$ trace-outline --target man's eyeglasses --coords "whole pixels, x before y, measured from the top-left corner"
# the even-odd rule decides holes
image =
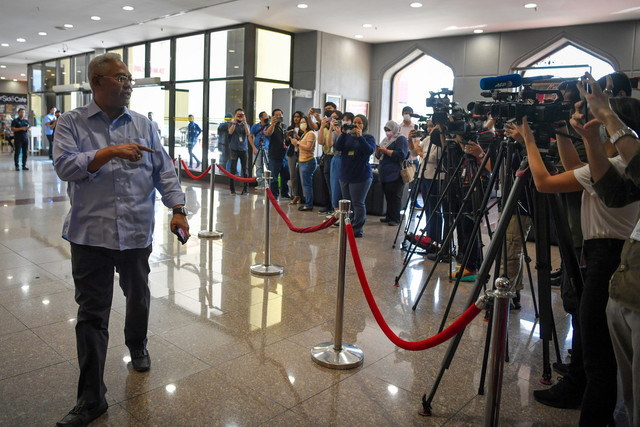
[[[128,75],[121,75],[114,77],[115,76],[99,75],[96,77],[104,77],[112,79],[119,83],[120,85],[124,85],[127,81],[131,86],[135,85],[135,80],[132,76]]]

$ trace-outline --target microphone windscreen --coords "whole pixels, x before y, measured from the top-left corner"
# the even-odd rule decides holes
[[[482,90],[486,90],[503,89],[517,87],[522,84],[522,76],[519,74],[511,74],[507,75],[493,77],[487,77],[480,80],[480,87]]]

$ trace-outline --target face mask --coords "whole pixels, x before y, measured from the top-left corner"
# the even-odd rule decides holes
[[[385,133],[387,138],[391,139],[393,137],[394,133],[395,132],[390,131],[386,131]]]
[[[302,132],[306,131],[307,127],[307,124],[305,123],[300,123],[300,130],[304,131]]]
[[[410,114],[405,114],[404,113],[403,118],[405,121],[410,121],[411,117]]]
[[[348,121],[343,121],[343,125],[351,125],[352,123]]]

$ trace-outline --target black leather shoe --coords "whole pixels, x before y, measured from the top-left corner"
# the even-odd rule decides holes
[[[545,405],[557,408],[566,409],[576,409],[580,408],[584,392],[584,388],[576,385],[566,377],[560,377],[558,382],[550,388],[545,390],[537,390],[533,392],[534,398],[536,401]]]
[[[90,406],[86,406],[82,403],[77,405],[61,420],[55,424],[59,427],[83,427],[87,425],[107,411],[108,407],[106,399],[97,405]]]
[[[134,350],[130,351],[131,355],[131,362],[134,369],[138,372],[145,372],[149,370],[151,363],[149,354],[147,350],[143,349],[144,350]]]
[[[22,166],[22,170],[29,170],[29,168],[25,166]]]

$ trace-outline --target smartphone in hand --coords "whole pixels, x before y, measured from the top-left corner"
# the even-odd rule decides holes
[[[183,245],[187,242],[188,238],[185,233],[181,228],[177,227],[174,231],[171,231],[175,234],[176,234],[178,241]]]

